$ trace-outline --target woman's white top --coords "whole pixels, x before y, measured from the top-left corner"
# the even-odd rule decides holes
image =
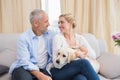
[[[57,53],[60,48],[63,47],[69,47],[68,43],[67,43],[65,38],[63,34],[62,33],[58,34],[54,37],[53,42],[53,63],[55,67],[58,67],[56,66],[61,67],[64,65],[58,66],[55,61],[57,57]],[[86,49],[87,47],[88,52],[88,56],[92,57],[92,58],[96,59],[96,55],[95,52],[91,47],[87,41],[83,36],[79,34],[75,34],[76,43],[79,43],[80,45],[85,47]],[[93,43],[93,45],[94,45],[94,44]],[[67,63],[67,62],[66,61],[66,63]]]

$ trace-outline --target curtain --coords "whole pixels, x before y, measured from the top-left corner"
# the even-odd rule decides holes
[[[29,15],[32,10],[38,8],[40,8],[40,0],[0,0],[0,32],[3,33],[19,33],[24,31],[28,28],[31,27],[29,20]]]
[[[116,31],[120,32],[120,22],[119,24],[120,18],[120,0],[61,0],[61,13],[72,13],[74,16],[76,20],[77,26],[75,30],[76,32],[80,33],[84,33],[88,32],[94,34],[96,37],[101,39],[106,40],[108,48],[110,52],[118,53],[120,54],[118,51],[118,48],[114,46],[114,41],[113,43],[112,36],[113,32],[117,32]]]
[[[118,32],[120,32],[120,0],[110,0],[110,19],[111,23],[110,21],[111,29],[111,35],[116,34]],[[114,53],[120,54],[120,46],[118,47],[119,46],[114,46],[115,44],[113,40],[112,42],[112,46]]]

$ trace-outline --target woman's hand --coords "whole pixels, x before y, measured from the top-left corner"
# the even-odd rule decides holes
[[[79,50],[75,52],[76,56],[76,57],[80,58],[84,58],[88,55],[86,53]]]
[[[88,52],[87,48],[86,48],[83,46],[79,46],[80,51],[83,52],[85,53],[83,54],[87,54]]]

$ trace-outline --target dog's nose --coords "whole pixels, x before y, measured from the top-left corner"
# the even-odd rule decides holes
[[[59,64],[61,62],[58,60],[56,60],[56,63]]]

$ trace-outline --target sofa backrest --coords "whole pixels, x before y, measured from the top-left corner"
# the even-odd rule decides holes
[[[9,66],[13,63],[14,60],[15,62],[16,56],[17,44],[17,40],[19,36],[19,34],[15,33],[17,34],[9,34],[1,33],[0,36],[0,65],[4,65]]]
[[[19,34],[7,34],[3,33],[1,34],[0,35],[0,51],[1,51],[7,48],[11,49],[15,49],[16,48],[16,44]]]
[[[82,35],[85,37],[88,42],[95,52],[97,57],[98,58],[103,52],[107,52],[107,46],[105,40],[99,39],[96,38],[93,34],[89,33],[83,33]]]
[[[16,33],[17,34],[13,33],[15,34],[7,34],[4,33],[0,34],[0,64],[3,65],[10,66],[13,61],[15,61],[16,57],[17,44],[17,40],[20,34]],[[85,34],[81,34],[84,36],[85,36],[85,37],[89,43],[91,47],[95,50],[97,57],[98,57],[102,54],[100,53],[107,51],[107,47],[105,41],[97,39],[93,34],[87,33],[83,33]]]

